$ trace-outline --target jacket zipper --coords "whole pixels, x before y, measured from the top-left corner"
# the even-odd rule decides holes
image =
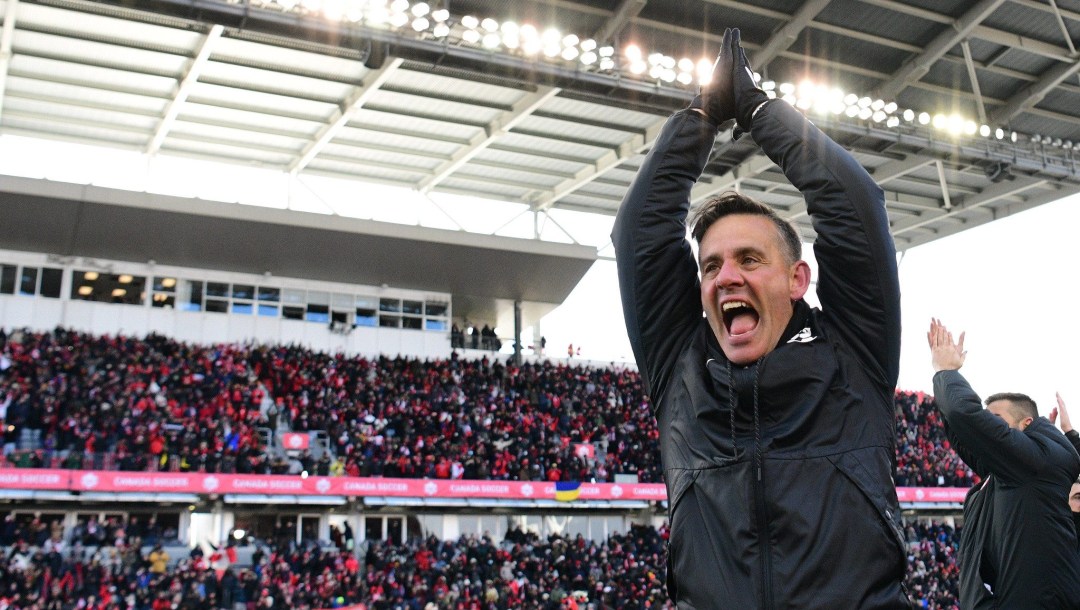
[[[754,465],[754,478],[753,482],[757,511],[757,519],[759,531],[761,581],[762,587],[761,610],[773,610],[773,600],[771,582],[771,566],[770,541],[771,535],[766,507],[766,502],[762,468],[764,464],[762,446],[760,438],[760,422],[755,420],[754,449],[755,454]],[[754,365],[759,367],[754,375],[761,375],[760,367],[764,364],[764,358]],[[753,398],[756,409],[757,398],[756,393],[758,389],[754,386],[753,390],[755,394]]]

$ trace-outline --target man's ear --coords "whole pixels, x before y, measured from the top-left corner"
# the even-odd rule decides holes
[[[792,301],[801,300],[809,288],[811,276],[810,268],[807,262],[803,260],[799,260],[792,266],[790,282],[790,297]]]

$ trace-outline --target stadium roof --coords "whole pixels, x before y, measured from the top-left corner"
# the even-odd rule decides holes
[[[412,189],[424,194],[451,192],[522,205],[538,218],[560,210],[612,215],[664,119],[689,101],[697,87],[689,65],[716,54],[724,26],[738,26],[752,63],[777,96],[787,95],[864,164],[884,188],[897,247],[905,249],[1080,191],[1080,56],[1073,41],[1080,38],[1080,0],[770,0],[536,0],[529,2],[466,0],[372,2],[368,0],[8,0],[0,3],[0,127],[2,133],[98,144],[155,154],[159,152]],[[693,202],[736,187],[778,208],[812,237],[801,198],[747,137],[736,142],[722,132]],[[526,298],[520,287],[537,282],[536,266],[447,265],[448,285],[478,287],[461,295],[484,301]],[[526,300],[559,304],[595,258],[580,247],[549,244],[553,273],[566,277]],[[421,241],[435,243],[425,255],[441,261],[440,234],[418,229],[408,239],[395,241],[389,257],[408,257]],[[299,233],[313,252],[327,232]],[[318,256],[302,259],[312,277],[320,277]],[[528,48],[527,24],[537,27],[536,48]],[[493,271],[508,277],[501,285],[483,283]],[[494,245],[511,251],[520,248],[512,239]]]

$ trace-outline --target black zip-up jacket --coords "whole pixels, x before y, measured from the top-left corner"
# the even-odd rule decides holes
[[[958,556],[960,566],[959,601],[962,609],[1036,609],[1059,610],[1080,609],[1080,560],[1068,497],[1072,482],[1080,475],[1080,457],[1065,436],[1044,417],[1037,418],[1023,431],[1011,429],[1005,421],[983,408],[979,397],[958,371],[940,371],[934,375],[934,399],[945,421],[947,435],[954,450],[968,466],[984,480],[969,491],[964,504],[964,520]]]
[[[623,202],[613,232],[623,305],[630,341],[657,415],[669,505],[668,589],[679,608],[775,609],[780,608],[909,608],[903,585],[905,555],[898,502],[892,478],[895,458],[894,390],[899,366],[900,300],[896,261],[881,190],[853,158],[786,103],[773,101],[762,106],[753,121],[752,138],[803,195],[816,232],[819,310],[797,301],[792,319],[775,349],[753,366],[731,366],[702,313],[697,265],[684,232],[690,192],[709,156],[717,130],[694,111],[679,111],[666,123]]]

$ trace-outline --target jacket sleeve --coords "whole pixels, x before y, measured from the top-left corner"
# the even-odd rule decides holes
[[[659,398],[678,352],[702,316],[696,263],[686,236],[686,219],[691,189],[702,173],[715,139],[716,129],[703,117],[692,111],[684,110],[674,114],[665,124],[630,187],[617,214],[612,233],[624,316],[630,342],[647,390],[656,402]]]
[[[894,387],[898,376],[900,351],[900,294],[895,246],[890,233],[882,190],[855,159],[788,104],[773,100],[762,107],[753,121],[752,135],[764,153],[779,166],[787,178],[803,195],[817,237],[813,248],[819,269],[817,292],[824,313],[840,332],[843,338],[886,386]]]
[[[1000,479],[1013,482],[1025,481],[1038,472],[1046,463],[1047,456],[1039,444],[1023,432],[1010,428],[1005,421],[982,407],[981,400],[966,380],[958,371],[944,370],[934,374],[934,392],[937,405],[945,420],[951,439],[962,459],[983,478],[992,473]]]

